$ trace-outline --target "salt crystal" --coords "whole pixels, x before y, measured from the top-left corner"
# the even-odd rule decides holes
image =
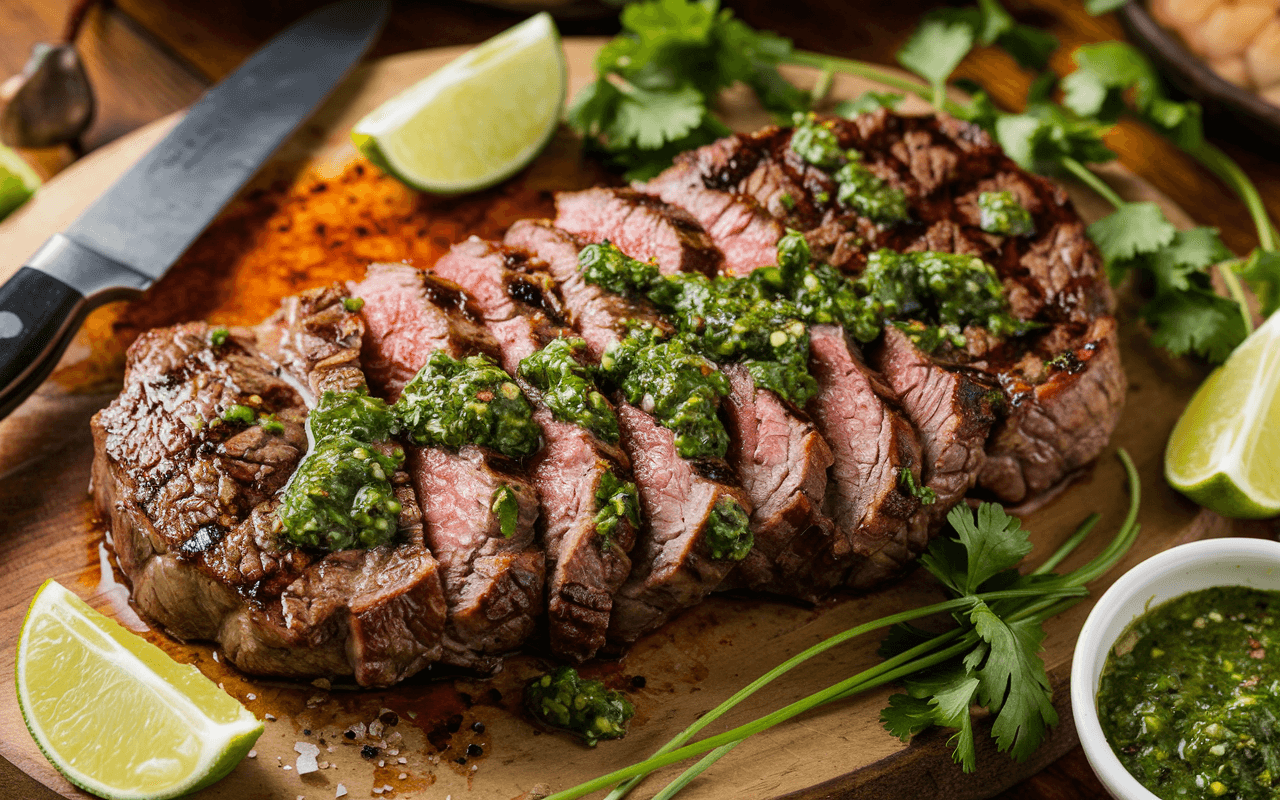
[[[319,748],[314,744],[300,741],[295,744],[294,749],[299,755],[296,761],[296,770],[299,775],[309,774],[318,770],[317,756],[319,752]]]
[[[379,720],[375,718],[368,726],[369,735],[376,738],[381,736],[384,730],[384,724]]]
[[[336,788],[336,792],[335,797],[340,798],[347,794],[347,790],[344,784],[339,783]]]
[[[253,693],[250,693],[246,695],[246,699],[250,701],[253,701],[257,699],[257,695]]]
[[[257,758],[257,754],[256,750],[252,750],[248,753],[247,757],[251,759]]]
[[[297,795],[295,800],[306,800],[305,796],[303,795]]]
[[[269,713],[263,715],[266,721],[276,721],[277,718],[273,715]]]
[[[474,772],[478,770],[478,765],[473,764],[471,767],[471,771]]]
[[[385,784],[383,787],[384,792],[391,792],[393,791],[393,787],[389,784]]]
[[[407,759],[405,757],[401,757],[397,759],[397,763],[400,764],[405,764],[407,763]]]
[[[392,744],[397,744],[401,742],[403,738],[399,731],[394,731],[386,737],[387,741]]]
[[[216,663],[220,663],[219,653],[215,650],[212,654],[213,659]]]
[[[394,756],[399,755],[399,750],[395,748],[390,748],[386,751],[388,755]]]
[[[380,787],[376,787],[372,789],[373,794],[382,795],[383,791]]]
[[[354,733],[354,734],[357,739],[365,736],[366,730],[366,726],[362,721],[346,729]]]
[[[407,777],[407,773],[401,772],[398,776],[399,781],[400,780],[405,780]]]
[[[408,711],[407,713],[410,718],[412,719],[416,719],[418,715],[417,713],[412,711]]]
[[[287,771],[291,771],[293,766],[289,765],[285,765],[284,764],[283,769]]]
[[[321,761],[317,763],[320,770],[328,769],[331,766],[329,762],[325,761]]]
[[[381,767],[385,767],[385,760],[384,760],[379,759],[378,765],[381,769]]]
[[[324,695],[317,694],[308,699],[307,704],[308,707],[314,707],[326,701],[327,697]]]

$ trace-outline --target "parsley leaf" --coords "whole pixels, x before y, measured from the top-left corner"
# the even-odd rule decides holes
[[[884,108],[895,111],[904,99],[904,94],[888,92],[880,92],[869,90],[852,100],[841,101],[834,108],[834,113],[843,117],[852,118],[861,114],[872,112],[880,108]]]
[[[1223,363],[1237,345],[1244,340],[1246,333],[1239,305],[1230,299],[1220,296],[1207,287],[1198,287],[1182,292],[1169,292],[1155,297],[1140,310],[1141,315],[1153,329],[1152,342],[1175,355],[1193,353],[1215,363]]]
[[[1239,273],[1247,282],[1260,301],[1262,316],[1269,316],[1280,308],[1280,252],[1256,248],[1238,269]]]
[[[976,770],[976,749],[970,709],[979,693],[981,682],[979,678],[971,675],[962,667],[958,665],[918,675],[906,682],[907,694],[890,696],[890,705],[881,711],[881,721],[889,732],[904,741],[934,725],[953,728],[958,731],[947,742],[953,746],[953,757],[967,773]]]
[[[999,750],[1009,752],[1017,761],[1023,761],[1032,754],[1050,727],[1057,724],[1058,716],[1053,706],[1051,689],[1040,652],[1044,631],[1040,624],[1030,619],[1007,623],[984,602],[979,602],[969,614],[975,631],[989,646],[983,664],[974,671],[979,683],[978,702],[997,713],[992,728]]]
[[[1127,261],[1138,255],[1151,253],[1172,243],[1177,232],[1154,201],[1124,203],[1113,213],[1089,225],[1088,234],[1097,245],[1106,263]]]

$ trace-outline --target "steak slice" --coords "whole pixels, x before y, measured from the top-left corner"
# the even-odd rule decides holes
[[[807,569],[814,555],[830,545],[836,526],[822,510],[827,488],[827,471],[834,461],[830,448],[806,416],[787,407],[772,391],[757,388],[746,368],[740,364],[729,364],[722,367],[732,386],[725,407],[731,441],[729,457],[752,503],[751,526],[755,541],[751,552],[727,577],[725,586],[785,593],[813,603],[820,595],[808,582]]]
[[[719,270],[723,258],[711,239],[694,218],[682,209],[667,204],[654,197],[632,189],[598,187],[581,191],[558,193],[556,197],[557,214],[555,225],[588,242],[609,241],[634,258],[656,262],[663,274],[692,271],[714,276]]]
[[[921,478],[924,485],[936,494],[935,502],[926,508],[931,520],[930,529],[936,531],[941,525],[947,513],[975,484],[986,457],[985,447],[987,436],[995,419],[991,400],[993,388],[988,378],[964,369],[948,369],[919,350],[905,333],[893,325],[887,325],[881,344],[872,350],[872,364],[883,376],[920,436],[922,452]]]
[[[548,561],[547,610],[551,646],[554,653],[580,662],[590,658],[604,645],[614,596],[632,570],[628,553],[635,542],[636,530],[625,518],[607,539],[597,532],[597,494],[608,473],[623,481],[631,481],[630,461],[620,447],[603,440],[585,427],[556,420],[535,390],[520,381],[535,406],[535,419],[542,428],[546,445],[530,460],[530,471],[541,502],[541,541]],[[504,368],[515,375],[520,361],[557,336],[573,334],[550,315],[560,306],[553,286],[528,269],[520,273],[508,267],[517,257],[495,244],[473,238],[455,246],[434,265],[436,273],[459,284],[471,295],[499,344]]]
[[[403,507],[395,544],[324,554],[294,547],[281,537],[276,514],[278,495],[307,449],[304,394],[331,388],[362,388],[358,355],[363,326],[342,308],[342,292],[328,287],[287,300],[283,311],[256,329],[234,328],[220,347],[211,344],[211,327],[200,322],[143,333],[128,351],[123,393],[91,421],[95,444],[93,491],[97,511],[110,521],[113,546],[138,608],[178,638],[217,640],[229,660],[245,672],[296,677],[351,675],[362,686],[390,686],[440,657],[445,609],[437,564],[423,544],[421,521],[408,476],[400,470],[390,478]],[[220,420],[232,405],[247,405],[280,421],[282,430],[273,434],[260,425],[238,426]],[[259,349],[259,342],[276,342],[273,359]]]
[[[810,415],[833,451],[834,458],[827,498],[827,511],[839,528],[833,547],[814,563],[811,579],[819,594],[843,581],[854,588],[866,588],[898,573],[902,566],[924,549],[928,535],[928,520],[919,500],[905,487],[902,473],[909,472],[918,481],[922,450],[914,429],[892,405],[893,392],[876,373],[867,368],[841,327],[830,325],[811,326],[810,369],[820,388],[809,404]]]
[[[538,515],[536,492],[517,463],[486,447],[467,445],[456,451],[440,447],[408,447],[408,467],[421,502],[426,542],[442,567],[448,618],[442,660],[452,665],[483,671],[497,669],[499,655],[518,647],[531,635],[541,610],[545,562],[534,540],[534,523]],[[352,293],[364,299],[362,314],[370,331],[365,341],[366,358],[379,368],[372,373],[375,390],[393,402],[433,352],[442,351],[456,359],[481,353],[498,357],[499,348],[458,285],[403,264],[371,264],[363,282],[352,287]],[[492,506],[494,493],[505,486],[514,492],[519,510],[516,528],[510,538],[502,535],[500,521]]]
[[[1007,503],[1024,502],[1054,487],[1094,459],[1104,449],[1120,418],[1128,382],[1120,363],[1116,322],[1112,316],[1098,317],[1082,337],[1061,330],[1063,337],[1048,336],[1049,340],[1064,338],[1070,342],[1050,358],[1033,351],[1023,361],[1021,367],[999,373],[1010,408],[1005,418],[996,424],[987,447],[987,458],[979,476],[979,485]]]
[[[656,628],[680,610],[696,604],[718,586],[735,563],[709,557],[704,540],[717,505],[734,501],[749,514],[752,506],[727,464],[719,460],[693,461],[680,458],[675,450],[673,433],[644,412],[626,403],[616,404],[622,445],[630,457],[645,524],[631,553],[632,573],[615,597],[607,637],[611,646],[625,645]],[[596,360],[621,337],[626,319],[646,319],[667,327],[653,309],[612,294],[582,280],[578,267],[579,240],[545,221],[522,220],[511,227],[503,241],[508,247],[521,251],[547,270],[560,286],[566,310]]]

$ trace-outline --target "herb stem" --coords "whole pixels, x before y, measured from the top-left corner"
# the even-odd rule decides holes
[[[811,90],[809,95],[810,107],[817,107],[827,96],[833,84],[834,69],[829,66],[823,69]]]
[[[1254,329],[1253,321],[1247,298],[1242,285],[1233,267],[1239,260],[1221,263],[1216,267],[1230,295],[1239,307],[1247,336],[1253,333]]]
[[[1244,202],[1256,227],[1260,247],[1264,250],[1275,250],[1277,246],[1276,231],[1268,215],[1265,205],[1252,181],[1233,159],[1215,145],[1205,141],[1197,147],[1185,150],[1186,152],[1215,174],[1238,194]]]
[[[1118,209],[1126,201],[1098,176],[1079,161],[1065,155],[1060,162],[1065,169],[1083,182],[1090,188]]]
[[[1047,559],[1031,573],[1037,575],[1050,572],[1085,540],[1101,518],[1100,514],[1092,512],[1069,538]]]
[[[744,740],[739,740],[730,744],[724,745],[709,753],[661,790],[658,794],[654,796],[653,800],[670,800],[689,783]]]
[[[932,102],[938,108],[952,114],[956,114],[965,111],[960,105],[945,98],[945,90],[937,89],[870,63],[801,50],[794,50],[782,63],[814,67],[824,70],[836,71],[863,77],[891,87],[898,90],[916,95]]]

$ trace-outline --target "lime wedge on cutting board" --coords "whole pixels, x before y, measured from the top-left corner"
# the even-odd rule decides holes
[[[200,789],[224,777],[246,754],[263,731],[263,724],[194,667],[175,663],[163,651],[119,626],[51,579],[41,587],[28,610],[19,638],[15,673],[19,705],[28,728],[43,753],[65,777],[80,788],[105,798],[171,798]]]
[[[1280,515],[1280,313],[1276,313],[1250,336],[1201,385],[1173,429],[1165,455],[1165,474],[1171,485],[1201,505],[1226,517],[1263,518]]]
[[[0,143],[0,220],[29,199],[41,183],[39,176],[16,152]]]
[[[554,133],[564,105],[567,84],[564,57],[558,33],[550,16],[544,12],[490,39],[380,106],[355,125],[351,136],[362,153],[381,168],[412,187],[434,194],[456,194],[486,188],[515,174],[538,155]]]

